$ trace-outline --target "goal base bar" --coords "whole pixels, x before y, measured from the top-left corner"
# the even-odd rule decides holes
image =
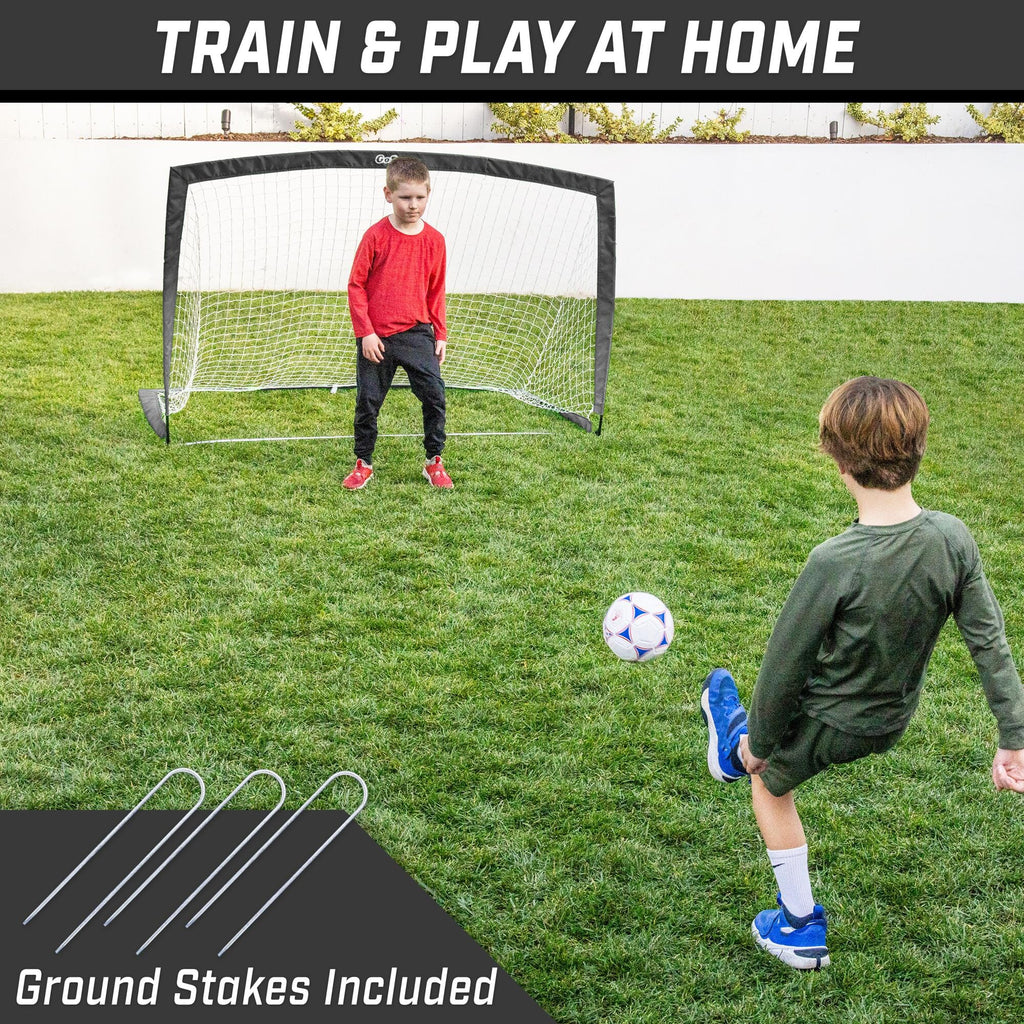
[[[553,410],[565,418],[581,427],[588,432],[593,432],[593,424],[590,418],[576,413],[559,410]]]
[[[304,441],[321,441],[354,440],[354,434],[344,435],[311,435],[307,436],[289,435],[281,436],[224,438],[177,442],[180,447],[220,444]],[[550,431],[507,431],[495,432],[483,431],[481,432],[463,432],[447,433],[446,438],[470,437],[549,436]],[[422,433],[378,433],[378,439],[387,438],[415,438],[422,439]]]
[[[139,389],[138,394],[139,401],[147,421],[158,437],[168,442],[170,441],[168,425],[163,412],[160,401],[163,391],[156,389]]]
[[[163,389],[138,389],[138,398],[147,422],[159,438],[170,444],[169,426],[160,400],[164,394]],[[584,415],[558,410],[553,410],[566,419],[576,424],[588,432],[593,432],[600,436],[603,415],[599,416],[596,431],[593,421]],[[512,431],[508,434],[531,433],[547,433],[539,431]],[[222,440],[264,440],[247,438],[232,438]],[[306,440],[321,439],[310,437],[296,438]],[[268,438],[272,440],[282,440],[285,438]],[[496,434],[505,432],[481,432]],[[197,443],[213,443],[211,442],[193,442]],[[391,436],[405,436],[403,435],[387,435]]]

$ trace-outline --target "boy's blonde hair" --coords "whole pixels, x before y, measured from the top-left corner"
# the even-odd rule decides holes
[[[416,157],[398,156],[387,165],[386,176],[386,184],[389,190],[396,190],[400,184],[425,182],[429,189],[430,181],[429,170],[423,161]]]
[[[835,460],[841,471],[847,472],[862,486],[892,491],[914,479],[924,453],[929,415],[924,399],[916,389],[902,382],[870,376],[861,376],[843,383],[830,394],[819,415],[819,445],[821,450]]]

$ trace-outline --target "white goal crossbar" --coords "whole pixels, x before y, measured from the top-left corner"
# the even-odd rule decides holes
[[[163,290],[163,388],[139,390],[143,412],[157,435],[170,442],[170,420],[197,391],[240,392],[268,389],[353,387],[355,383],[356,344],[347,305],[347,281],[362,232],[391,211],[382,194],[387,163],[396,155],[420,155],[432,174],[426,219],[446,237],[448,349],[443,371],[446,387],[495,391],[562,415],[590,431],[603,415],[614,310],[615,246],[614,184],[606,179],[549,167],[449,153],[387,153],[339,148],[259,155],[171,167],[168,187]]]

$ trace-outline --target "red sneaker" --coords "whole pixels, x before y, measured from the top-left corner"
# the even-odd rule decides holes
[[[343,486],[347,489],[359,489],[365,486],[369,481],[373,474],[373,470],[372,466],[365,463],[360,459],[357,459],[355,467],[343,481]]]
[[[437,455],[426,463],[423,470],[423,474],[432,486],[440,488],[453,488],[453,482],[443,466],[441,456]]]

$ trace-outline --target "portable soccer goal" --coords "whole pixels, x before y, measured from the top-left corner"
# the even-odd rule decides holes
[[[383,194],[387,164],[397,155],[418,155],[431,170],[431,191],[425,219],[446,237],[448,354],[442,370],[447,387],[497,391],[534,407],[555,411],[587,430],[601,431],[614,311],[615,245],[614,184],[608,179],[538,165],[447,153],[380,152],[334,148],[270,154],[171,167],[167,203],[163,289],[163,388],[139,390],[139,399],[152,430],[170,443],[170,416],[181,412],[194,392],[251,392],[265,389],[344,388],[355,386],[356,343],[347,305],[347,284],[355,251],[365,229],[392,211]],[[394,383],[409,384],[401,370]]]

